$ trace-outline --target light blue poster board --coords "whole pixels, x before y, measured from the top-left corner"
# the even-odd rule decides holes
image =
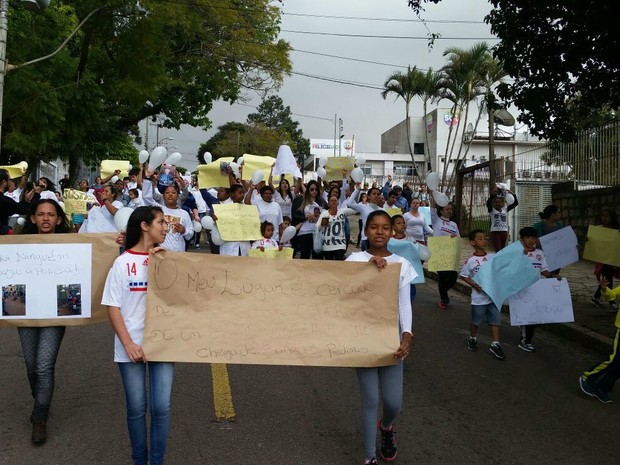
[[[389,252],[407,259],[418,275],[412,280],[410,284],[419,284],[425,282],[423,269],[421,261],[419,257],[419,243],[413,243],[407,240],[398,240],[393,238],[389,240],[387,247]]]

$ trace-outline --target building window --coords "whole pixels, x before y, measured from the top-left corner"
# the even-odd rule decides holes
[[[413,166],[409,164],[410,165],[394,165],[394,177],[398,176],[402,177],[407,176],[412,176],[414,175],[414,171]]]
[[[363,172],[365,176],[370,176],[372,173],[372,165],[370,164],[363,164],[359,166],[360,168]]]
[[[425,153],[425,147],[424,143],[414,143],[413,149],[413,153],[419,155],[424,155]]]

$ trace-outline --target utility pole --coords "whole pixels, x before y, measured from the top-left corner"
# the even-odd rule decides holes
[[[341,117],[339,120],[339,129],[338,148],[338,155],[339,157],[341,156],[342,140],[343,136],[344,138],[343,129],[343,121]]]
[[[334,141],[333,148],[334,154],[333,152],[334,157],[336,156],[336,152],[337,134],[337,122],[338,118],[336,113],[334,119]]]
[[[494,148],[494,115],[492,110],[488,110],[489,128],[489,189],[491,193],[495,187],[496,181],[496,168]]]

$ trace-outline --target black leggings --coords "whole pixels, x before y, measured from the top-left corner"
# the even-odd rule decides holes
[[[338,249],[340,250],[328,251],[323,251],[321,255],[323,259],[328,260],[344,261],[345,252],[345,249]]]
[[[448,295],[448,291],[454,286],[457,280],[458,276],[457,271],[438,271],[438,287],[441,301],[446,304],[448,304],[450,300]]]
[[[320,254],[315,254],[313,250],[313,246],[314,242],[312,233],[307,233],[309,234],[298,235],[297,238],[298,243],[298,247],[300,251],[300,259],[320,258]]]

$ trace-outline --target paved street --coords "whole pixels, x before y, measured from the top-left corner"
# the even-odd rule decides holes
[[[481,330],[479,353],[468,352],[465,345],[470,307],[463,297],[453,292],[453,303],[447,311],[437,310],[435,283],[420,286],[414,312],[415,352],[406,362],[404,411],[396,427],[399,441],[399,464],[453,464],[486,463],[519,464],[618,464],[614,443],[620,432],[620,396],[616,396],[617,404],[605,405],[582,395],[576,382],[580,372],[600,357],[573,343],[539,330],[535,339],[539,352],[529,355],[516,348],[517,330],[503,327],[507,361],[496,361],[487,350],[488,329]],[[358,389],[352,369],[245,366],[228,365],[236,420],[217,422],[214,413],[210,366],[178,363],[173,394],[172,425],[167,464],[223,464],[360,465],[362,452],[358,423]],[[30,443],[30,399],[16,328],[0,328],[2,379],[0,383],[0,461],[1,465],[76,464],[130,464],[121,384],[112,359],[112,331],[106,323],[82,328],[68,328],[57,366],[57,389],[48,428],[48,443],[35,449]]]

